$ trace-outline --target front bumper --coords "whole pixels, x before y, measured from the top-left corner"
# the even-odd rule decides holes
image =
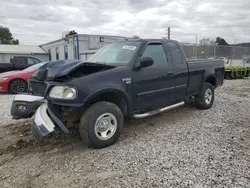
[[[49,108],[47,103],[44,103],[38,108],[33,118],[32,117],[31,127],[32,133],[34,137],[38,140],[40,140],[44,137],[54,132],[56,132],[57,128],[62,129],[60,130],[66,134],[69,134],[70,132],[58,117],[55,112],[51,111],[53,110]]]
[[[47,103],[44,103],[38,108],[33,118],[32,119],[31,126],[31,130],[33,135],[37,140],[41,140],[42,138],[43,137],[50,134],[50,133],[54,132],[55,128],[55,125],[50,118],[48,114],[48,110]]]
[[[44,103],[44,98],[39,96],[32,95],[26,94],[17,94],[14,98],[12,104],[10,112],[13,118],[16,119],[24,118],[28,118],[32,117],[40,105]]]

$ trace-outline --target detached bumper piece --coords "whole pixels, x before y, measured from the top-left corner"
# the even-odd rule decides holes
[[[12,103],[10,114],[11,114],[13,119],[28,118],[32,117],[40,105],[44,103],[44,99],[43,97],[26,94],[19,94],[17,95],[16,95]]]
[[[32,120],[31,125],[31,130],[33,135],[38,141],[42,140],[42,138],[54,132],[58,126],[64,133],[70,133],[69,131],[60,120],[52,111],[48,109],[48,107],[47,103],[44,103],[38,108]]]

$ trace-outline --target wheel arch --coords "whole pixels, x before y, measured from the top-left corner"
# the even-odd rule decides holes
[[[106,101],[111,102],[115,104],[120,108],[123,113],[125,117],[129,115],[131,111],[131,104],[129,98],[126,93],[118,89],[109,88],[105,88],[107,89],[100,90],[89,95],[84,101],[84,105],[86,105],[88,106],[94,103],[101,101]]]
[[[209,74],[211,75],[207,75],[204,80],[204,82],[205,82],[212,84],[216,89],[217,85],[217,81],[216,78],[214,74]]]
[[[8,86],[8,91],[10,91],[10,87],[13,82],[17,80],[21,80],[25,82],[28,88],[28,83],[25,79],[21,78],[14,78],[10,80]]]

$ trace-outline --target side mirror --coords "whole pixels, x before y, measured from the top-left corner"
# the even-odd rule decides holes
[[[138,68],[141,68],[139,69],[143,68],[148,67],[152,65],[153,65],[154,61],[152,58],[153,57],[146,56],[148,57],[141,57],[140,60],[140,64]]]

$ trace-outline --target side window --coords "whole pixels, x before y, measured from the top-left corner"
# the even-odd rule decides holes
[[[163,48],[162,44],[149,44],[146,48],[143,54],[142,53],[142,57],[145,57],[149,56],[153,58],[154,62],[155,63],[151,66],[153,67],[160,67],[165,66],[167,65],[167,61],[165,52]]]
[[[36,63],[33,58],[27,58],[28,65],[31,65],[36,64]]]
[[[59,60],[59,49],[60,48],[56,47],[56,60]]]
[[[68,46],[66,44],[64,47],[64,53],[65,59],[68,59]]]
[[[33,59],[35,63],[36,64],[41,62],[41,61],[35,58],[33,58]]]
[[[51,61],[51,49],[48,49],[49,57],[49,61]]]
[[[176,44],[173,42],[167,42],[166,45],[169,51],[172,56],[172,58],[173,64],[177,65],[180,64],[184,63],[184,62],[181,50],[180,49],[177,44]]]

